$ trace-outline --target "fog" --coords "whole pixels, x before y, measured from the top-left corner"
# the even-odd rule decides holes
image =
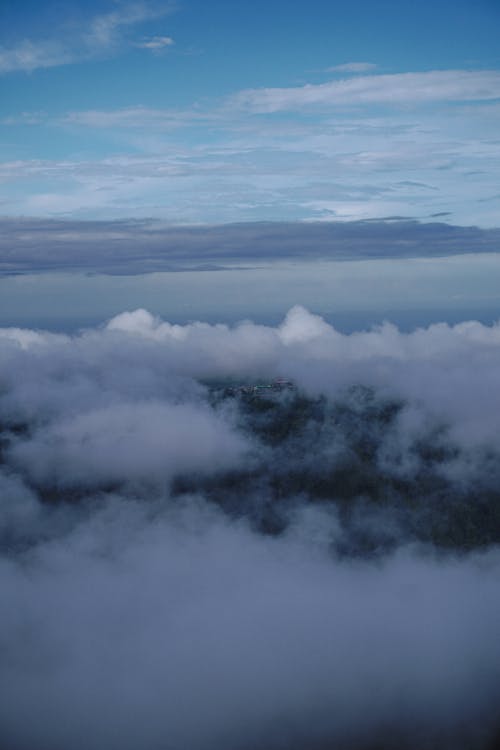
[[[500,596],[499,426],[500,326],[469,321],[453,326],[440,323],[405,334],[390,324],[347,335],[297,305],[276,328],[246,321],[238,325],[172,324],[141,310],[122,313],[101,326],[71,335],[24,329],[0,329],[0,515],[2,615],[0,622],[0,746],[13,750],[115,750],[256,750],[293,750],[337,748],[493,748],[500,739]]]

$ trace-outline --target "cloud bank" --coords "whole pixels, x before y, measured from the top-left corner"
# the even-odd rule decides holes
[[[0,275],[29,273],[38,271],[83,270],[114,274],[133,274],[157,271],[221,268],[237,264],[249,264],[277,260],[347,260],[385,258],[441,257],[467,253],[500,252],[500,230],[455,226],[438,222],[424,223],[397,217],[377,221],[332,222],[258,222],[238,224],[183,226],[167,225],[151,221],[84,221],[33,219],[0,219]]]
[[[71,336],[19,329],[0,329],[0,572],[4,613],[0,621],[1,669],[0,744],[14,750],[84,748],[134,750],[188,747],[194,750],[367,748],[493,748],[500,735],[497,710],[500,697],[498,500],[500,327],[470,322],[451,327],[439,324],[404,335],[391,325],[346,336],[303,308],[295,307],[276,329],[247,322],[233,328],[200,322],[181,327],[156,318],[144,310],[122,313],[103,326]]]

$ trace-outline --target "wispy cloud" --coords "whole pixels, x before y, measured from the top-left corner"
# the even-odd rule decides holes
[[[139,106],[135,106],[114,110],[91,110],[70,112],[61,119],[60,123],[64,125],[72,125],[96,128],[130,128],[167,129],[179,127],[192,120],[199,118],[207,119],[209,115],[198,115],[194,112]]]
[[[243,90],[226,99],[206,99],[181,108],[148,106],[138,103],[120,108],[76,110],[56,115],[42,111],[14,113],[0,121],[1,126],[42,125],[48,137],[62,131],[77,150],[82,140],[90,144],[94,135],[98,146],[75,159],[76,150],[58,159],[28,159],[22,150],[0,166],[0,180],[9,185],[0,208],[2,214],[87,218],[155,217],[175,223],[226,223],[259,220],[345,220],[376,218],[393,215],[422,219],[436,213],[448,212],[454,224],[498,227],[497,195],[500,164],[499,117],[500,71],[447,71],[337,77],[325,84],[291,88]],[[134,31],[125,37],[130,44],[153,42],[156,38]],[[113,18],[99,37],[110,39]],[[114,156],[105,156],[108,143]]]
[[[74,62],[75,56],[73,52],[58,40],[40,41],[33,41],[26,39],[19,43],[17,46],[9,48],[0,48],[0,74],[8,73],[18,71],[23,71],[30,72],[36,69],[53,67],[63,65]]]
[[[121,7],[116,11],[97,16],[91,21],[90,28],[84,37],[89,47],[104,48],[112,47],[122,41],[122,34],[124,29],[144,22],[158,18],[164,15],[169,11],[169,7],[162,7],[152,6],[146,3],[135,3]]]
[[[500,99],[500,72],[495,70],[474,71],[458,70],[446,70],[363,76],[314,85],[310,83],[300,87],[250,89],[241,91],[230,99],[231,106],[237,106],[255,113],[268,113],[286,110],[298,110],[313,106],[343,106],[372,104],[403,105],[453,101],[459,102]]]
[[[497,195],[500,146],[496,137],[497,116],[485,117],[479,122],[439,108],[420,118],[406,110],[386,117],[326,116],[313,123],[296,123],[281,117],[278,126],[273,117],[249,118],[236,111],[226,121],[217,110],[130,107],[116,110],[87,110],[44,122],[51,132],[64,127],[66,135],[79,139],[88,129],[100,130],[100,137],[119,147],[120,155],[106,158],[96,153],[83,159],[68,158],[59,160],[14,159],[0,166],[0,182],[14,186],[0,210],[2,214],[107,218],[154,216],[177,223],[300,219],[307,220],[362,219],[393,215],[423,218],[440,211],[451,212],[455,223],[498,226],[498,213],[492,196]],[[28,126],[29,117],[18,120]]]
[[[115,54],[127,41],[127,29],[164,16],[171,12],[174,7],[170,4],[155,6],[143,2],[122,5],[115,11],[94,16],[89,21],[77,34],[66,35],[61,32],[50,39],[25,39],[11,47],[0,47],[0,75],[20,71],[31,72],[37,69],[55,67]],[[153,50],[172,44],[173,40],[166,36],[158,36],[141,43],[131,42],[136,46]]]
[[[134,46],[145,49],[148,49],[154,51],[159,51],[171,46],[174,45],[174,41],[171,37],[167,36],[155,36],[151,38],[140,42],[136,42]]]
[[[378,66],[376,64],[368,62],[349,62],[341,64],[334,66],[330,67],[324,72],[345,73],[363,73],[375,70]]]

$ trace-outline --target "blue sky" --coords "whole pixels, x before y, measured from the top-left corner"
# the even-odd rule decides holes
[[[3,0],[0,12],[0,215],[76,219],[156,218],[171,223],[221,223],[245,221],[350,220],[403,216],[424,221],[440,218],[456,225],[498,226],[500,192],[500,53],[498,43],[500,8],[496,0],[341,2],[283,0],[247,2],[184,0],[177,2],[36,2]]]

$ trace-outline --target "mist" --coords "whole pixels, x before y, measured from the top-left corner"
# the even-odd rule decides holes
[[[0,622],[0,746],[13,750],[121,749],[278,750],[342,748],[494,748],[500,740],[500,596],[499,426],[500,326],[469,321],[452,326],[440,323],[406,333],[389,324],[346,335],[298,305],[275,328],[246,321],[237,325],[171,324],[143,310],[124,312],[100,326],[69,335],[14,328],[0,330],[0,515],[2,615]]]

